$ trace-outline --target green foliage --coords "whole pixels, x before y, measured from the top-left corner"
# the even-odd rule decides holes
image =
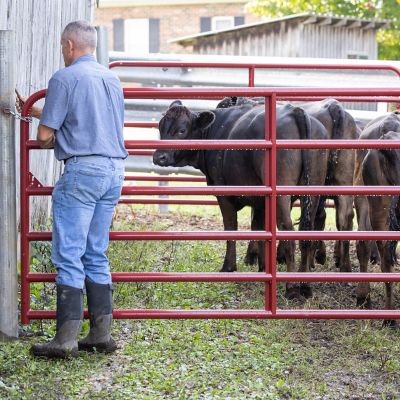
[[[247,5],[247,10],[259,16],[272,17],[282,16],[306,12],[329,15],[344,16],[363,18],[387,19],[392,22],[391,29],[378,31],[378,51],[380,59],[400,60],[400,0],[310,0],[306,1],[298,0],[252,0]]]

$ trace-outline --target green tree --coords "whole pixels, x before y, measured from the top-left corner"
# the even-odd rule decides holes
[[[391,27],[392,28],[378,31],[378,58],[383,59],[400,60],[400,0],[295,0],[252,0],[246,6],[247,10],[259,16],[274,17],[306,12],[329,15],[344,16],[363,18],[387,19],[392,22]]]

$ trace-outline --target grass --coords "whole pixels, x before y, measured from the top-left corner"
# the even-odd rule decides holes
[[[112,333],[122,347],[114,355],[84,354],[75,359],[65,360],[35,359],[29,355],[29,346],[54,334],[54,323],[49,321],[34,321],[23,330],[30,335],[13,342],[0,343],[0,399],[254,399],[400,399],[400,344],[398,332],[381,327],[381,321],[223,320],[115,320]],[[115,308],[227,308],[238,309],[263,307],[264,285],[259,283],[124,283],[115,285]],[[164,242],[149,241],[145,242],[113,242],[110,247],[110,260],[113,271],[217,271],[222,264],[225,244],[221,242],[200,241]],[[176,206],[170,214],[161,218],[152,207],[136,207],[132,213],[123,208],[114,229],[153,230],[222,230],[220,218],[215,207],[202,210]],[[345,284],[314,284],[314,298],[300,304],[289,303],[283,296],[284,288],[280,287],[278,293],[278,305],[282,308],[312,308],[353,307],[353,286]],[[34,284],[32,288],[32,308],[54,308],[54,287],[50,284]],[[37,242],[35,256],[32,260],[32,270],[51,270],[46,245]],[[373,284],[374,307],[382,308],[383,285]],[[238,267],[242,272],[250,269],[240,261],[248,243],[238,242]],[[243,229],[248,228],[249,212],[240,214],[240,224]],[[333,270],[331,259],[321,270]],[[333,219],[330,212],[329,219],[331,226]],[[88,328],[86,321],[83,334]]]

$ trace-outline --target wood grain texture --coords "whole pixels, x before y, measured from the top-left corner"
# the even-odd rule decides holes
[[[93,21],[93,14],[96,0],[0,0],[0,30],[13,29],[16,33],[17,64],[16,62],[17,88],[23,94],[31,94],[46,87],[50,78],[56,71],[64,66],[60,45],[60,36],[65,25],[74,20],[82,20]],[[54,184],[61,172],[63,165],[55,160],[52,150],[31,151],[31,170],[34,174],[43,184],[50,185]],[[49,197],[39,197],[31,199],[31,220],[34,225],[44,223],[50,214],[51,208],[51,202]],[[36,138],[37,122],[33,122],[29,137]],[[19,155],[19,124],[17,124],[17,155]],[[17,163],[17,182],[19,182],[19,157]],[[17,208],[19,211],[19,194],[17,194]]]

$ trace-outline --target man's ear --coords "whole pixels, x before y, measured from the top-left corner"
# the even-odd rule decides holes
[[[209,111],[203,111],[198,114],[195,121],[196,123],[196,127],[202,130],[206,129],[212,125],[215,120],[215,115],[213,112]]]
[[[181,101],[179,100],[175,100],[170,104],[169,108],[173,107],[174,106],[179,106],[183,105]]]

